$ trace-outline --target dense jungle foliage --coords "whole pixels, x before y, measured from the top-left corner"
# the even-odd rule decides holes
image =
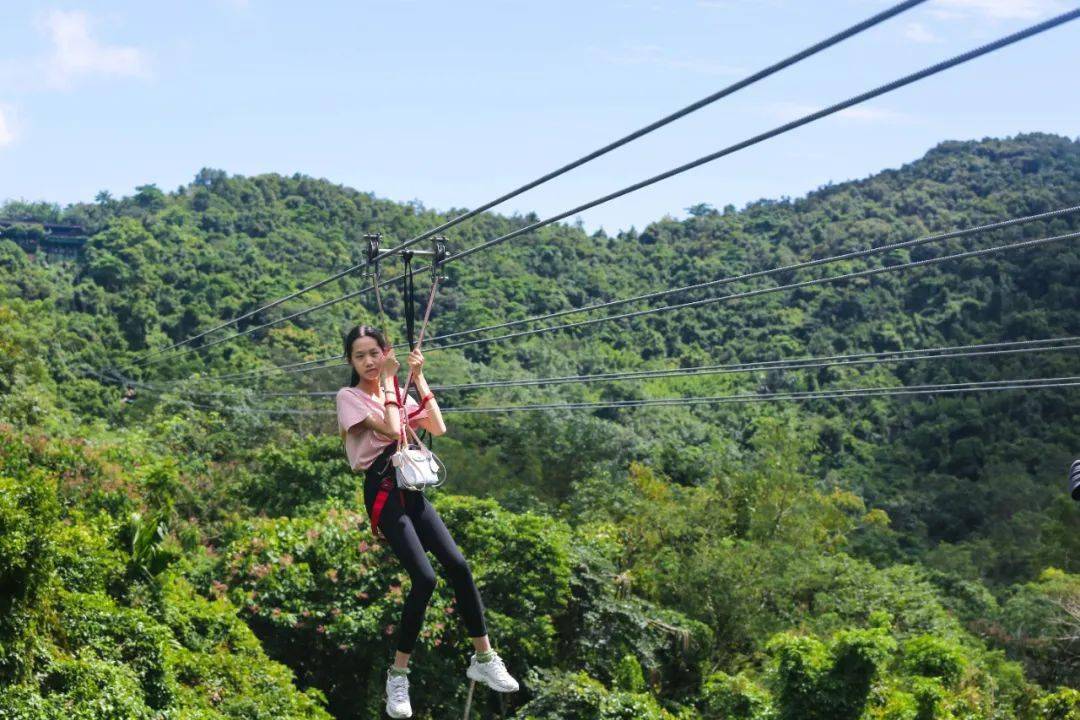
[[[477,716],[519,719],[1080,720],[1080,508],[1064,491],[1064,471],[1080,449],[1080,394],[1072,388],[949,395],[448,415],[449,432],[434,443],[451,476],[431,497],[461,546],[484,597],[492,640],[523,688],[505,700],[480,691]],[[0,215],[28,220],[0,235],[0,718],[377,718],[407,576],[372,534],[336,432],[332,398],[274,393],[336,390],[348,380],[344,364],[313,372],[214,377],[340,354],[342,333],[354,322],[379,322],[370,292],[279,324],[262,325],[371,284],[359,271],[205,336],[196,346],[251,328],[246,336],[198,349],[159,350],[364,260],[364,233],[380,232],[389,247],[453,216],[298,175],[241,177],[207,169],[172,193],[147,184],[128,196],[69,206],[9,200]],[[910,165],[792,199],[755,202],[742,209],[695,204],[684,221],[668,218],[615,235],[557,224],[446,266],[426,346],[427,374],[434,385],[923,348],[1080,335],[1080,251],[1075,240],[497,342],[437,350],[439,335],[1079,204],[1080,141],[1034,133],[1009,139],[943,143]],[[1076,351],[520,387],[438,391],[443,408],[757,393],[1078,375]],[[469,642],[449,587],[440,577],[413,660],[411,699],[418,718],[446,718],[462,712]],[[671,296],[652,304],[700,299],[1080,230],[1080,214]],[[26,250],[42,239],[41,222],[82,223],[91,233],[80,259],[66,260]],[[486,213],[449,231],[450,250],[462,250],[538,219]],[[399,287],[385,295],[394,339],[404,335]],[[138,385],[134,402],[121,402],[125,380]]]

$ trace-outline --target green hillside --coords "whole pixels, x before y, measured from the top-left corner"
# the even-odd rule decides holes
[[[219,379],[215,376],[334,356],[350,323],[379,323],[370,292],[283,323],[260,326],[371,284],[358,272],[204,337],[202,343],[254,328],[252,333],[202,349],[153,353],[364,260],[364,233],[379,232],[390,247],[462,212],[437,212],[299,175],[240,177],[207,169],[174,193],[143,185],[130,197],[69,206],[8,201],[0,216],[26,219],[0,236],[0,718],[186,718],[381,717],[383,676],[407,576],[373,538],[336,434],[332,397],[273,394],[338,389],[348,378],[344,367]],[[434,443],[451,477],[432,497],[471,565],[485,600],[494,644],[523,685],[506,710],[514,718],[714,718],[779,719],[1080,718],[1080,507],[1064,493],[1064,470],[1080,450],[1080,390],[1065,388],[959,394],[447,415],[449,432]],[[668,218],[614,236],[556,224],[446,266],[424,352],[433,385],[902,351],[1080,335],[1080,240],[1070,240],[442,351],[438,336],[1080,204],[1080,141],[1035,133],[1009,139],[943,143],[910,165],[792,199],[762,200],[741,209],[694,204],[683,222]],[[439,392],[444,408],[804,392],[1080,375],[1076,350],[900,361]],[[612,308],[610,314],[757,290],[1079,231],[1080,213],[742,281]],[[425,622],[410,678],[417,718],[444,718],[462,712],[469,641],[441,578]],[[450,249],[458,252],[539,219],[486,213],[447,232]],[[39,223],[83,225],[89,237],[77,260],[26,250],[43,235]],[[403,338],[402,297],[397,287],[385,291],[393,338]],[[498,701],[480,694],[481,716],[499,716]],[[134,403],[122,404],[123,377],[139,385]]]

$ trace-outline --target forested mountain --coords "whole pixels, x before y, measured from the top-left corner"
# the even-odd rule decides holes
[[[364,234],[378,232],[390,247],[453,216],[298,175],[242,177],[205,169],[174,193],[143,185],[130,197],[69,206],[8,201],[0,215],[26,221],[0,231],[0,684],[0,717],[380,717],[383,675],[407,577],[372,536],[336,434],[332,397],[278,394],[337,390],[348,378],[343,364],[317,371],[214,377],[341,354],[341,336],[352,322],[380,322],[361,270],[180,348],[157,352],[364,260]],[[524,686],[504,712],[517,718],[1078,718],[1080,707],[1080,508],[1064,492],[1064,471],[1080,449],[1080,390],[1060,389],[451,415],[435,449],[450,468],[450,482],[432,496],[470,562],[485,599],[494,643]],[[1075,239],[772,292],[754,291],[1079,231],[1080,213],[727,283],[612,308],[610,314],[728,295],[751,294],[677,310],[441,350],[437,336],[1080,205],[1080,142],[1033,133],[1003,140],[943,143],[907,166],[791,199],[760,201],[742,208],[693,205],[686,220],[664,219],[614,236],[556,224],[445,266],[424,353],[433,385],[902,351],[1080,335],[1080,241]],[[819,363],[809,367],[439,392],[445,408],[801,392],[1080,375],[1076,349],[901,362]],[[462,710],[467,636],[441,578],[413,661],[413,703],[419,717],[447,717]],[[447,232],[451,251],[461,251],[538,219],[486,213]],[[77,260],[33,252],[43,221],[83,225],[89,238]],[[403,337],[401,290],[384,291],[394,339]],[[349,293],[349,299],[281,323],[272,321]],[[604,315],[603,311],[551,319],[550,325]],[[134,403],[120,402],[126,381],[139,388]],[[484,718],[502,710],[484,695]],[[401,270],[395,258],[381,269],[386,278]]]

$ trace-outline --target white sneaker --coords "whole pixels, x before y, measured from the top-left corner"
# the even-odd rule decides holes
[[[508,672],[502,660],[496,653],[490,661],[483,663],[478,662],[475,652],[471,657],[470,664],[466,674],[470,680],[482,682],[495,691],[506,693],[519,691],[519,684]]]
[[[413,715],[408,693],[409,683],[407,676],[399,676],[391,675],[389,670],[387,671],[386,692],[387,697],[386,712],[392,718],[408,718]]]

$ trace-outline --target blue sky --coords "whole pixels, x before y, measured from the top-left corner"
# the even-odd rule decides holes
[[[266,0],[192,0],[186,3],[99,2],[7,2],[0,32],[0,199],[88,201],[102,188],[120,196],[147,182],[169,190],[189,181],[202,166],[237,174],[302,172],[400,201],[416,199],[436,209],[472,207],[893,4],[877,0],[616,0],[525,2],[270,2]],[[673,215],[698,202],[740,206],[761,197],[800,196],[826,182],[859,178],[915,159],[939,141],[1043,131],[1080,136],[1080,99],[1074,74],[1080,65],[1080,21],[800,130],[583,214],[586,228],[615,230]],[[927,4],[496,209],[550,215],[1076,6],[1063,0],[931,0]]]

